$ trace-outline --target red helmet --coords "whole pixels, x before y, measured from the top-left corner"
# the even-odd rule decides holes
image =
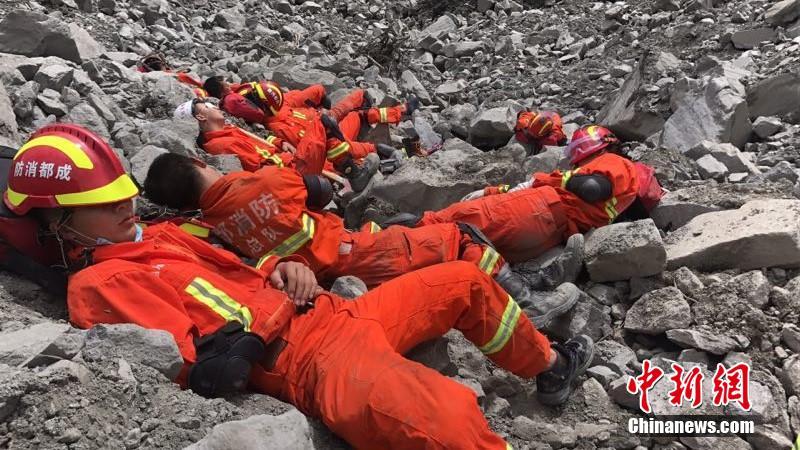
[[[240,94],[249,98],[257,103],[264,111],[273,115],[277,115],[283,105],[283,93],[279,85],[272,81],[249,82],[244,88],[239,91]]]
[[[73,124],[52,124],[38,130],[17,152],[9,169],[8,187],[4,194],[4,202],[14,212],[21,215],[34,208],[70,207],[113,203],[135,197],[138,193],[138,189],[123,167],[115,153],[107,143],[89,130]]]
[[[596,125],[592,125],[578,129],[574,132],[571,140],[565,150],[565,156],[569,158],[572,165],[574,165],[585,159],[606,149],[609,145],[616,144],[620,142],[614,134],[608,129],[604,127]]]
[[[544,113],[534,112],[529,112],[525,111],[518,115],[515,131],[518,132],[522,131],[527,133],[531,138],[538,139],[545,137],[554,129],[554,121],[551,113],[543,112]]]

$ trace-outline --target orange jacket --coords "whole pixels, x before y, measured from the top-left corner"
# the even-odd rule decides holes
[[[146,328],[165,330],[173,335],[186,364],[179,380],[184,385],[188,367],[196,358],[194,339],[212,333],[231,320],[237,320],[267,341],[284,332],[295,311],[291,302],[285,294],[270,287],[266,278],[278,262],[276,257],[264,262],[263,271],[246,266],[232,253],[215,247],[186,233],[171,223],[163,223],[145,228],[142,241],[96,247],[93,253],[94,264],[71,276],[68,289],[68,304],[70,320],[76,327],[89,328],[97,324],[134,323]]]
[[[237,155],[245,171],[255,171],[264,165],[293,166],[293,154],[281,150],[283,140],[275,136],[269,136],[262,141],[253,138],[236,126],[228,125],[221,130],[204,133],[203,137],[205,141],[203,147],[208,153],[216,155],[223,154],[232,154]]]
[[[307,191],[301,175],[296,170],[267,166],[255,172],[241,172],[225,175],[210,187],[200,198],[200,207],[203,212],[203,220],[213,226],[216,235],[249,257],[258,259],[269,255],[281,257],[296,254],[303,257],[316,274],[337,262],[339,246],[346,231],[341,218],[330,212],[314,212],[306,208]]]
[[[636,169],[634,163],[623,157],[610,153],[604,153],[572,170],[563,173],[557,170],[549,174],[537,173],[533,175],[533,187],[548,186],[555,188],[566,208],[566,213],[575,232],[585,232],[590,229],[606,225],[614,221],[618,215],[627,209],[635,200],[638,194],[639,188]],[[613,194],[611,198],[605,201],[590,203],[585,202],[571,192],[564,188],[570,177],[577,174],[584,175],[596,174],[603,175],[611,181],[613,189]]]

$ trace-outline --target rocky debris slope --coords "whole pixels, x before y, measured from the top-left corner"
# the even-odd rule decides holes
[[[532,157],[513,137],[513,117],[526,106],[561,111],[568,134],[579,126],[599,121],[624,138],[629,156],[655,166],[660,181],[670,190],[649,221],[609,226],[586,236],[586,269],[577,282],[585,293],[573,312],[545,331],[562,340],[583,332],[598,340],[596,356],[574,397],[560,409],[537,405],[534,385],[493,366],[457,332],[413,350],[412,357],[473,388],[493,428],[517,448],[786,449],[800,430],[800,264],[798,212],[800,148],[800,1],[660,0],[593,2],[570,0],[384,1],[218,0],[45,0],[25,2],[2,0],[0,4],[0,145],[18,146],[36,128],[58,120],[86,125],[107,139],[140,182],[150,162],[164,151],[204,156],[195,146],[196,124],[172,121],[173,107],[194,94],[169,73],[139,73],[134,64],[154,50],[198,78],[220,73],[233,80],[274,79],[290,89],[321,82],[335,101],[357,86],[367,88],[378,105],[389,105],[414,93],[424,107],[394,130],[381,126],[369,131],[372,138],[395,144],[417,134],[426,148],[440,150],[427,159],[414,158],[392,175],[377,178],[370,188],[341,210],[352,227],[393,214],[440,208],[487,184],[517,183],[533,172],[565,167],[557,146]],[[221,441],[245,448],[349,448],[314,421],[303,418],[290,406],[255,393],[224,400],[205,400],[170,383],[181,361],[168,335],[131,326],[104,326],[83,332],[67,325],[64,303],[9,275],[0,273],[0,447],[23,448],[218,448]],[[752,364],[751,415],[761,420],[755,435],[718,438],[653,439],[628,435],[625,419],[639,415],[637,400],[626,392],[627,377],[638,374],[647,359],[667,371],[673,362],[698,366],[710,381],[718,362]],[[656,413],[675,413],[666,393],[670,385],[661,381],[650,395]],[[357,279],[336,283],[349,298],[363,291]],[[718,409],[706,398],[701,413],[743,413],[732,408]],[[229,158],[214,158],[211,163],[235,171]],[[546,264],[550,255],[519,269]]]

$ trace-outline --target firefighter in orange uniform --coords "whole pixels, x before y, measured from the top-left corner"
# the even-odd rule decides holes
[[[69,320],[81,329],[108,323],[130,323],[171,332],[186,363],[177,381],[204,396],[221,396],[248,388],[286,400],[305,413],[318,418],[355,448],[508,450],[512,447],[490,430],[471,390],[401,355],[409,349],[456,327],[496,364],[520,376],[537,379],[538,396],[546,403],[562,403],[573,389],[573,381],[592,360],[592,340],[583,336],[553,346],[533,327],[516,303],[488,276],[464,261],[442,264],[407,274],[351,302],[320,290],[311,271],[300,262],[271,257],[260,270],[243,265],[235,255],[195,238],[167,222],[141,230],[134,221],[134,199],[138,191],[111,148],[95,135],[80,127],[58,124],[40,130],[17,152],[4,196],[5,205],[18,214],[31,213],[62,242],[82,249],[87,265],[70,276],[68,295]]]
[[[564,283],[554,292],[537,292],[530,290],[524,279],[514,272],[486,239],[470,224],[445,223],[419,228],[394,227],[384,230],[376,228],[353,232],[346,230],[340,217],[323,209],[332,199],[332,189],[327,179],[317,176],[302,176],[294,170],[275,167],[265,167],[254,173],[242,172],[223,175],[198,160],[175,154],[164,154],[155,159],[149,170],[145,183],[145,194],[153,203],[184,211],[201,209],[203,221],[213,227],[214,234],[243,254],[258,261],[256,268],[273,256],[300,255],[321,279],[329,284],[342,275],[353,275],[363,280],[370,288],[414,270],[443,262],[461,260],[471,261],[500,284],[531,317],[537,327],[542,328],[554,318],[569,311],[579,298],[580,292],[572,283]]]
[[[518,114],[514,129],[516,139],[521,143],[531,145],[533,154],[539,153],[544,146],[563,146],[567,144],[567,138],[563,131],[563,124],[560,115],[554,112],[545,111],[541,112],[525,110]]]
[[[399,215],[383,224],[399,224],[421,226],[440,223],[465,222],[477,226],[496,246],[499,252],[511,262],[526,261],[563,242],[570,236],[612,223],[624,212],[636,203],[641,203],[652,209],[664,193],[649,167],[617,155],[619,141],[609,129],[594,125],[577,130],[565,151],[574,169],[565,172],[535,173],[530,180],[510,189],[508,185],[488,187],[470,194],[462,201],[436,212],[425,212],[421,218],[406,214]]]

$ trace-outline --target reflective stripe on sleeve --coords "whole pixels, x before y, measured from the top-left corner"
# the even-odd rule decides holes
[[[619,214],[616,208],[618,201],[616,197],[613,197],[605,203],[605,211],[609,218],[609,223],[611,223],[617,218]]]
[[[302,216],[302,229],[291,236],[261,258],[256,265],[256,268],[261,268],[268,258],[272,256],[285,257],[293,254],[314,237],[315,231],[315,222],[311,217],[304,213]]]
[[[380,119],[380,123],[387,123],[388,121],[388,109],[385,107],[381,108],[379,108]]]
[[[494,249],[490,247],[486,247],[479,263],[479,269],[484,272],[491,275],[500,257],[499,253]]]
[[[328,150],[327,155],[328,160],[334,159],[350,151],[350,144],[345,141]]]
[[[185,291],[199,301],[207,306],[227,321],[237,321],[241,323],[246,331],[249,331],[253,320],[250,310],[233,299],[224,292],[218,289],[205,279],[196,276],[192,281],[185,289]]]

